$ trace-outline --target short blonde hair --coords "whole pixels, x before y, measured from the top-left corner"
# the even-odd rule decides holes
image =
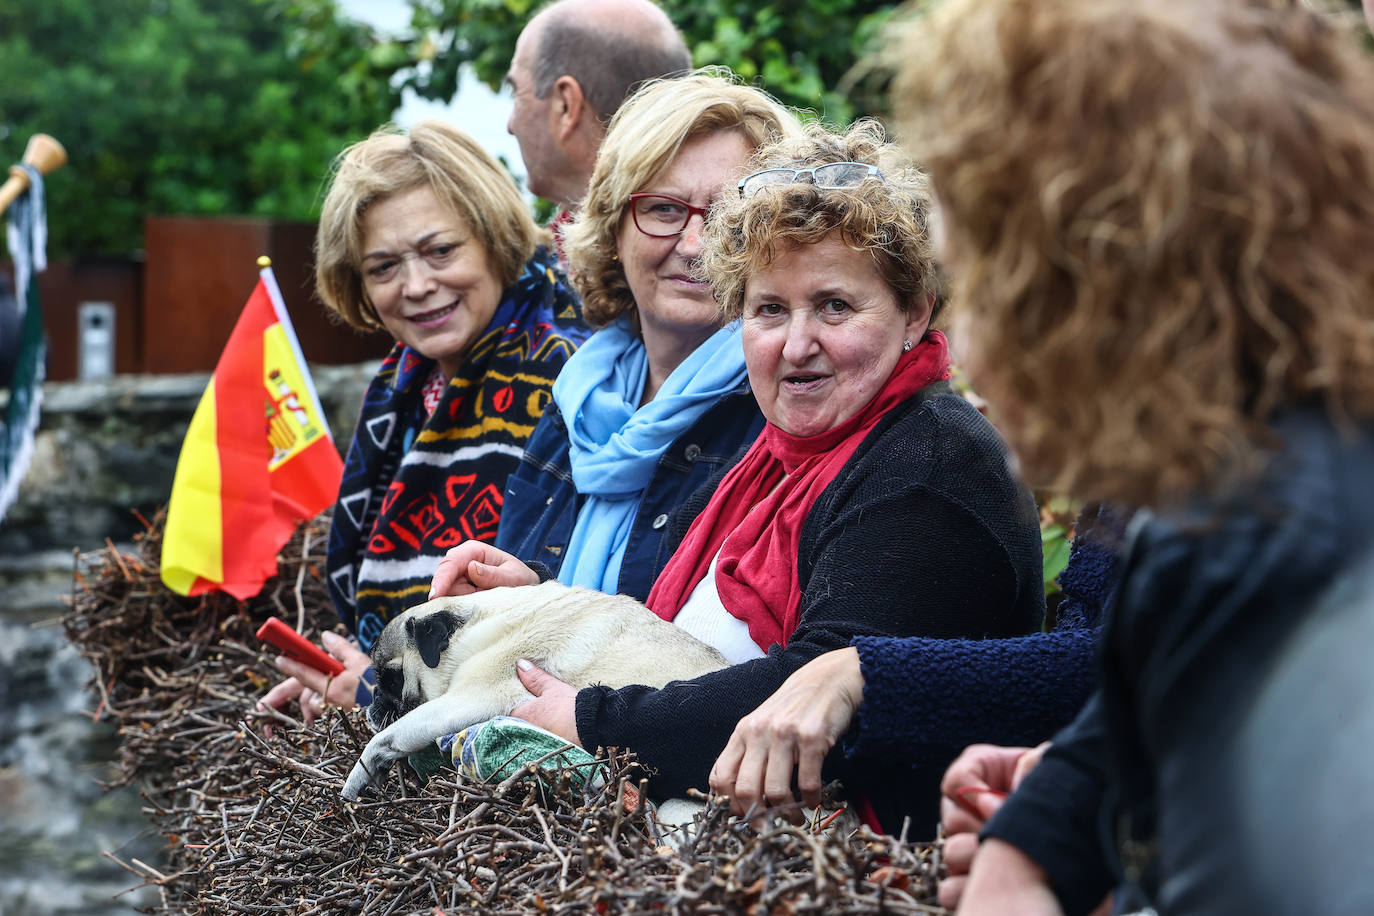
[[[1265,427],[1277,409],[1306,402],[1324,403],[1335,418],[1374,416],[1374,62],[1330,22],[1285,0],[950,0],[904,29],[893,99],[910,148],[931,175],[945,218],[954,308],[969,311],[969,339],[987,370],[975,381],[994,409],[1008,403],[1015,415],[1007,431],[1033,481],[1080,496],[1151,505],[1183,496],[1230,468],[1254,468],[1272,443]]]
[[[323,204],[315,245],[317,290],[325,305],[357,329],[380,329],[383,324],[364,290],[362,270],[363,224],[365,213],[376,201],[420,187],[429,187],[444,206],[465,220],[476,239],[485,245],[493,268],[499,273],[503,287],[515,281],[545,235],[533,221],[526,204],[506,170],[468,135],[446,123],[433,120],[418,123],[407,132],[391,126],[383,127],[364,140],[349,146],[336,158]]]
[[[699,136],[724,131],[736,131],[754,148],[800,132],[800,123],[790,111],[759,89],[741,84],[728,70],[714,68],[678,78],[650,82],[634,94],[615,114],[600,150],[586,198],[576,219],[565,232],[564,245],[574,283],[583,297],[584,317],[592,325],[605,325],[636,306],[618,256],[617,235],[630,195],[643,189],[669,166],[684,143]]]
[[[868,252],[904,312],[928,298],[932,300],[932,324],[941,306],[940,287],[928,226],[930,202],[927,181],[900,149],[887,141],[883,127],[874,120],[860,120],[843,133],[833,132],[818,124],[807,125],[805,139],[784,141],[759,149],[751,168],[808,168],[834,162],[858,162],[879,167],[883,180],[870,178],[852,187],[822,190],[807,182],[769,186],[746,198],[728,194],[713,208],[703,241],[702,265],[725,319],[741,317],[747,282],[757,271],[771,263],[779,251],[816,243],[837,231],[849,247]]]

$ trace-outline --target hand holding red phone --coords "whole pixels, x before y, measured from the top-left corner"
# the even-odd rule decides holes
[[[345,670],[343,664],[311,643],[277,617],[272,616],[258,629],[256,635],[259,640],[268,643],[278,649],[285,657],[309,666],[330,676],[337,676]]]
[[[276,663],[289,677],[271,689],[258,703],[258,708],[284,708],[294,700],[299,700],[302,719],[307,726],[323,713],[325,705],[347,709],[356,705],[355,697],[362,674],[371,664],[371,658],[348,640],[331,632],[323,632],[322,639],[328,655],[301,638],[301,642],[320,657],[311,656],[317,663],[324,659],[340,667],[340,673],[332,675],[289,654],[283,654]],[[293,636],[300,637],[282,624]],[[282,637],[289,642],[291,637]]]

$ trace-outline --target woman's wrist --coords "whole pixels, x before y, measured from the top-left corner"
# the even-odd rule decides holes
[[[993,913],[1056,914],[1063,913],[1058,900],[1051,887],[1046,871],[1015,845],[990,837],[981,844],[972,864],[967,887],[963,895],[960,907],[960,913]]]

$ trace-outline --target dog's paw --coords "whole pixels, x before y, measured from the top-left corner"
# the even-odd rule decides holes
[[[394,740],[394,729],[387,729],[372,738],[364,749],[346,781],[342,796],[351,801],[357,801],[364,790],[370,787],[379,790],[389,769],[395,761],[404,755],[404,751],[397,751]]]
[[[366,790],[370,788],[375,790],[379,789],[388,767],[385,763],[370,769],[364,759],[360,759],[351,770],[341,794],[343,798],[349,801],[358,801]]]

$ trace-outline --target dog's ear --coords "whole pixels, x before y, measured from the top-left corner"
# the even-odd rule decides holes
[[[453,611],[443,610],[420,618],[410,617],[406,622],[407,633],[411,642],[419,652],[423,662],[430,668],[437,668],[443,652],[447,649],[452,635],[462,624],[462,619]]]

